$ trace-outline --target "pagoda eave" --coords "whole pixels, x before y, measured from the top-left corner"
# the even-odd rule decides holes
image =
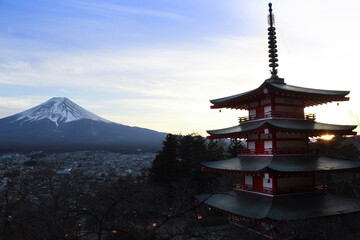
[[[271,197],[243,192],[228,192],[223,194],[203,194],[195,196],[198,201],[225,212],[229,214],[255,219],[267,219],[283,221],[306,219],[317,218],[329,216],[334,216],[346,213],[360,212],[360,200],[335,195],[327,193],[314,193],[291,195]]]
[[[317,98],[313,97],[315,98],[305,99],[304,102],[304,107],[308,107],[320,105],[333,102],[340,102],[349,101],[349,97],[333,98]],[[241,100],[236,101],[222,104],[215,104],[209,107],[212,109],[223,109],[221,108],[229,109],[248,110],[249,108],[247,101],[239,101]],[[276,96],[285,97],[296,99],[303,99],[302,97],[294,95],[288,94],[280,94]]]
[[[241,156],[234,158],[219,161],[209,162],[202,162],[204,172],[215,172],[235,174],[242,174],[272,172],[281,174],[284,173],[292,174],[319,173],[344,172],[356,172],[360,171],[360,161],[352,161],[330,158],[314,155],[272,155],[264,156],[255,155],[251,156]]]
[[[233,139],[241,139],[246,137],[246,135],[230,134],[232,135],[212,135],[205,137],[210,140],[221,139],[228,139],[226,138]]]
[[[349,94],[349,91],[340,91],[330,90],[314,89],[306,88],[284,84],[280,84],[272,83],[266,80],[261,86],[253,90],[243,93],[222,98],[211,100],[210,101],[213,105],[209,107],[212,109],[227,108],[248,110],[248,104],[252,101],[262,99],[270,95],[278,97],[283,97],[287,98],[300,99],[304,101],[304,107],[307,107],[331,102],[338,101],[349,101],[349,97],[345,96]]]
[[[353,136],[357,135],[357,132],[349,131],[326,131],[302,130],[284,129],[280,129],[284,132],[289,133],[307,133],[308,137],[319,137],[325,135],[345,136]],[[205,138],[212,140],[219,139],[241,139],[246,138],[246,134],[244,133],[250,133],[248,132],[241,132],[243,133],[225,134],[221,134],[217,135],[213,134],[209,136]]]
[[[210,134],[209,139],[228,138],[235,138],[239,136],[246,136],[246,134],[260,131],[266,128],[273,129],[274,131],[278,131],[292,133],[307,133],[309,137],[315,136],[319,136],[324,134],[343,135],[355,135],[356,133],[352,131],[358,126],[354,125],[341,125],[320,123],[308,120],[304,120],[282,119],[273,118],[268,120],[251,121],[240,123],[239,125],[227,128],[215,130],[208,130],[207,133]]]
[[[233,175],[237,175],[258,176],[263,176],[266,172],[270,177],[274,175],[275,175],[279,177],[292,177],[307,176],[311,176],[315,174],[319,174],[340,173],[348,173],[350,172],[355,173],[359,173],[360,171],[360,167],[355,169],[351,168],[350,169],[330,170],[314,171],[316,170],[310,171],[288,172],[284,172],[276,171],[273,169],[269,168],[265,168],[258,171],[242,171],[224,170],[202,167],[201,170],[205,173],[227,174]]]

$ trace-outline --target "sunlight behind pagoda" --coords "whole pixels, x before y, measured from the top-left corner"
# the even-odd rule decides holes
[[[330,135],[326,134],[328,135],[322,135],[320,138],[320,139],[328,141],[332,140],[335,136],[336,135]]]

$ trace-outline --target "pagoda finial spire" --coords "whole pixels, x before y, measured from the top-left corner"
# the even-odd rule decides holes
[[[271,74],[271,78],[278,78],[277,74],[278,72],[279,71],[275,68],[279,66],[277,62],[278,62],[277,56],[276,34],[274,24],[274,15],[272,12],[272,3],[270,3],[268,4],[269,8],[268,22],[269,26],[268,31],[269,56],[270,59],[269,60],[270,64],[269,65],[272,69],[270,70]]]

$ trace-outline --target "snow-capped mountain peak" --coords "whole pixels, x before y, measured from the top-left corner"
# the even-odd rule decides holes
[[[16,115],[16,121],[26,122],[30,122],[42,120],[47,118],[53,122],[58,126],[60,123],[64,123],[78,120],[83,119],[88,119],[92,120],[105,122],[109,122],[109,121],[98,116],[86,110],[73,102],[67,98],[63,97],[54,97],[43,103],[37,106]]]

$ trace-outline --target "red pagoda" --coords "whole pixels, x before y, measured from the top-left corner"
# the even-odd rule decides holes
[[[248,110],[248,115],[239,119],[239,125],[222,129],[207,131],[210,135],[208,139],[216,139],[225,138],[246,140],[247,148],[239,150],[236,158],[219,161],[202,163],[204,172],[228,173],[236,176],[233,191],[224,193],[196,195],[198,200],[226,214],[230,222],[273,239],[276,230],[274,222],[316,218],[356,212],[360,211],[360,200],[334,195],[326,192],[326,185],[321,185],[316,182],[315,174],[324,173],[333,173],[360,170],[360,162],[336,159],[320,156],[318,150],[310,147],[309,138],[330,134],[343,136],[348,135],[355,135],[355,126],[319,123],[315,121],[315,114],[305,114],[303,108],[335,101],[348,101],[349,91],[340,91],[305,88],[286,84],[283,79],[278,77],[278,66],[276,36],[271,2],[269,4],[269,21],[268,36],[271,77],[263,82],[260,87],[243,93],[210,101],[213,109],[226,108]]]

